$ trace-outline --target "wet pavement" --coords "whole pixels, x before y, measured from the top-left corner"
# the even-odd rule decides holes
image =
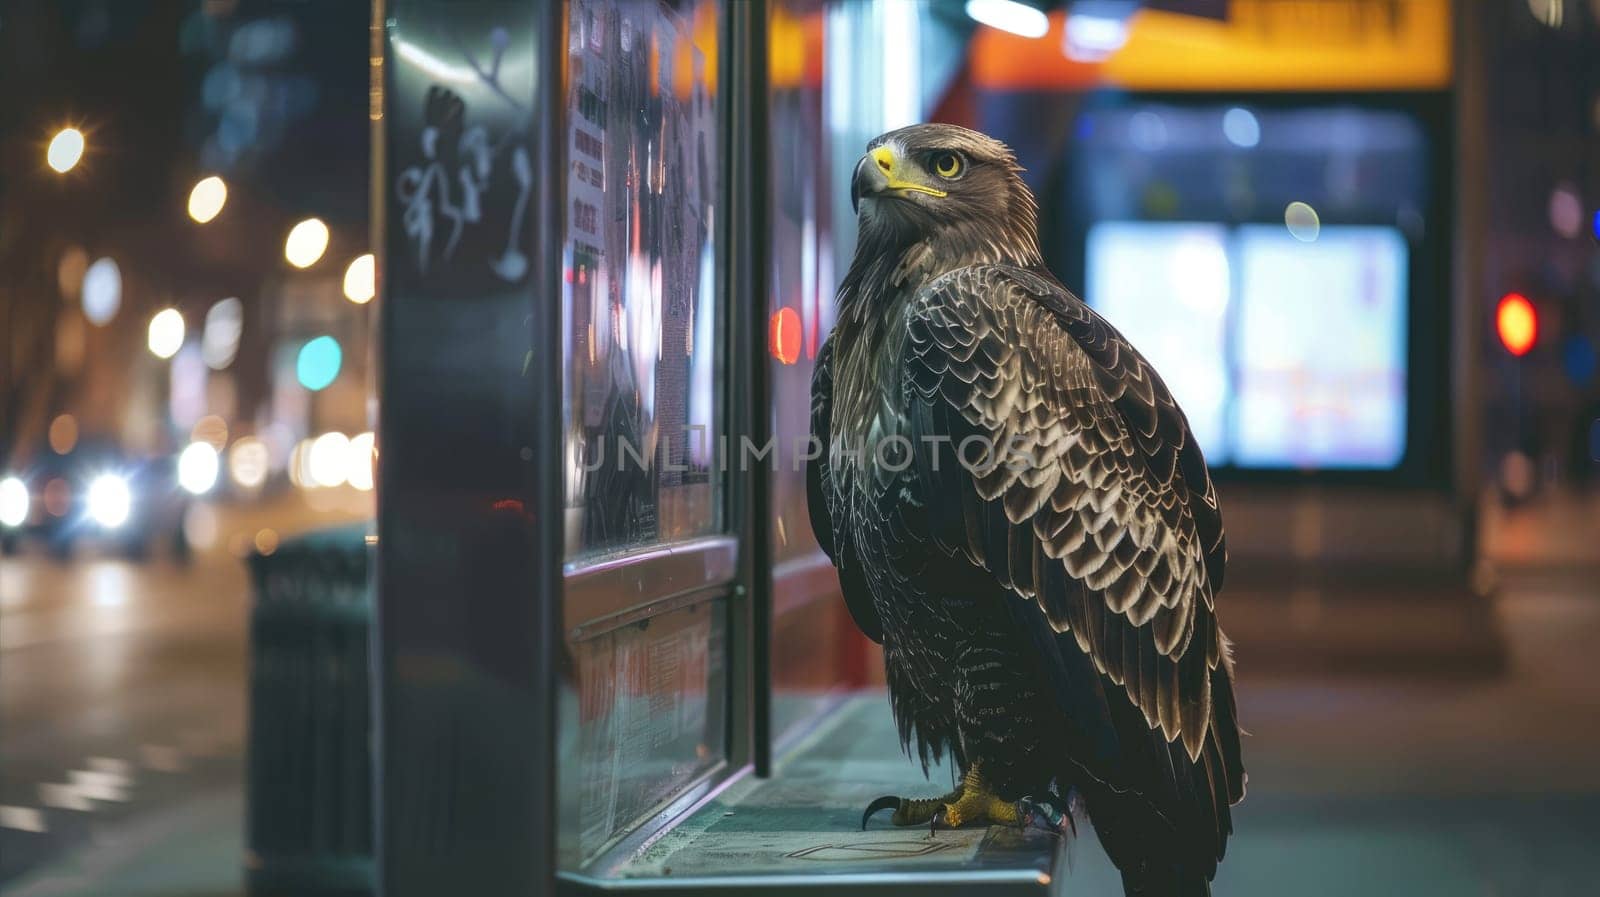
[[[303,529],[350,520],[371,498],[352,493],[321,498],[317,509],[293,495],[260,504],[216,509],[212,545],[200,547],[187,567],[160,556],[139,563],[104,555],[88,546],[63,563],[30,546],[0,560],[0,888],[8,894],[229,894],[240,888],[243,837],[242,779],[246,724],[248,575],[238,555],[266,528],[262,544]],[[140,862],[150,866],[141,886]]]

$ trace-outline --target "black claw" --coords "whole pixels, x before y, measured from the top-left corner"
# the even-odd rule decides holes
[[[886,795],[871,802],[866,809],[862,817],[861,830],[865,830],[870,817],[881,810],[892,808],[898,810],[902,802],[902,798],[892,795]]]

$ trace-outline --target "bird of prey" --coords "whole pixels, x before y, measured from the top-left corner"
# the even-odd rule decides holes
[[[1008,146],[983,134],[951,125],[925,124],[889,132],[872,141],[854,173],[851,196],[859,216],[859,245],[838,293],[837,323],[819,354],[812,385],[812,430],[822,450],[807,470],[809,508],[815,536],[838,569],[845,600],[856,624],[883,647],[891,706],[904,747],[927,765],[948,752],[962,775],[956,788],[940,798],[876,800],[866,814],[893,806],[895,825],[1034,825],[1059,831],[1080,804],[1131,894],[1205,894],[1232,829],[1230,808],[1245,792],[1230,643],[1218,626],[1215,603],[1227,560],[1223,527],[1209,471],[1184,416],[1156,371],[1121,335],[1045,269],[1038,244],[1036,203]]]

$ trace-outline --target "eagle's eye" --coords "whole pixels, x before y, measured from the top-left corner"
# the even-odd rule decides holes
[[[944,179],[955,179],[962,174],[964,167],[963,159],[955,152],[944,151],[936,154],[933,160],[935,173]]]

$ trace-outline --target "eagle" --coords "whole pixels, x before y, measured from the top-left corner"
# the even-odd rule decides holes
[[[854,258],[838,292],[836,324],[818,355],[812,385],[813,455],[806,469],[813,532],[839,573],[843,597],[856,625],[883,648],[888,694],[903,748],[927,767],[948,753],[960,774],[956,788],[939,798],[874,800],[861,822],[892,806],[894,825],[1039,827],[1062,833],[1080,808],[1132,894],[1206,894],[1232,830],[1231,807],[1245,795],[1231,646],[1215,615],[1227,557],[1222,519],[1207,465],[1182,412],[1157,372],[1119,332],[1060,283],[1044,265],[1037,234],[1037,206],[1011,149],[985,134],[948,124],[921,124],[873,139],[855,169],[850,190],[860,229]]]

